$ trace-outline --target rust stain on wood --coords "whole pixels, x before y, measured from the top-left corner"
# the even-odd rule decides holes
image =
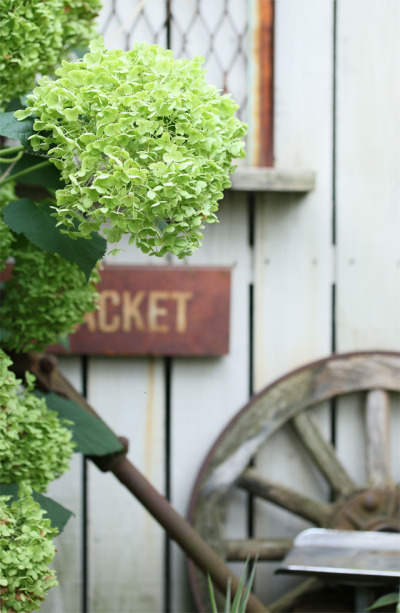
[[[107,266],[101,273],[99,311],[85,315],[85,321],[70,338],[70,353],[75,354],[180,356],[216,356],[229,353],[230,285],[231,270],[227,268],[118,266]],[[65,348],[54,346],[49,349],[56,353],[65,353]]]
[[[148,381],[147,396],[146,411],[145,434],[145,474],[148,478],[152,479],[152,458],[154,457],[153,450],[153,438],[154,416],[154,397],[155,375],[155,366],[154,359],[150,358],[148,366]]]
[[[258,90],[256,97],[258,100],[257,110],[259,114],[258,122],[259,128],[258,139],[259,137],[257,161],[259,166],[273,166],[273,73],[274,51],[274,0],[258,0],[257,6],[256,52],[258,55],[257,61],[259,68],[259,75],[258,82],[255,84]]]

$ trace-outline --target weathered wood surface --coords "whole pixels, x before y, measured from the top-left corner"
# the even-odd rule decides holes
[[[151,613],[163,609],[164,589],[163,580],[165,565],[163,553],[165,536],[163,530],[132,496],[111,474],[101,473],[95,466],[89,465],[88,510],[89,521],[88,528],[88,608],[95,613],[108,613],[112,610],[133,613]],[[128,457],[161,493],[165,493],[165,373],[163,360],[159,358],[127,358],[93,357],[88,360],[87,379],[88,400],[115,432],[128,438],[130,442]],[[165,263],[161,259],[149,258],[125,240],[119,245],[122,250],[117,256],[106,256],[106,264],[124,264],[128,263],[159,266]]]
[[[367,394],[366,411],[367,446],[366,450],[367,460],[367,467],[368,481],[371,486],[384,488],[391,485],[390,449],[390,440],[389,436],[390,424],[390,402],[388,392],[376,389],[371,391]]]
[[[400,73],[400,3],[396,0],[386,0],[377,6],[376,0],[353,0],[338,3],[337,28],[337,237],[337,351],[362,350],[369,348],[400,349],[400,191],[399,170],[400,148],[400,116],[398,112],[400,97],[400,79],[393,77]]]
[[[263,539],[228,539],[224,540],[224,550],[227,561],[241,561],[245,562],[248,558],[257,558],[259,561],[264,560],[281,560],[289,551],[293,544],[293,539]]]
[[[253,387],[258,391],[293,368],[331,353],[334,339],[338,350],[397,348],[400,340],[399,240],[398,132],[399,80],[393,79],[400,56],[398,30],[400,5],[397,0],[354,0],[347,2],[308,0],[276,0],[274,123],[276,168],[303,173],[316,172],[315,188],[310,193],[255,193],[255,219],[247,215],[245,194],[232,191],[221,205],[221,225],[205,230],[205,245],[196,262],[217,265],[235,262],[233,299],[234,303],[232,356],[216,360],[172,361],[169,431],[163,400],[156,401],[150,446],[143,453],[145,399],[149,368],[148,359],[133,360],[131,369],[125,360],[88,364],[92,398],[120,433],[130,435],[133,461],[145,457],[160,488],[169,471],[173,502],[185,513],[190,488],[206,451],[225,424],[247,400],[251,319],[253,323]],[[182,554],[174,550],[172,560],[163,555],[164,536],[134,500],[125,497],[109,477],[94,471],[89,473],[90,507],[90,612],[130,613],[143,604],[143,611],[185,613],[194,609],[186,595],[187,583]],[[357,485],[366,484],[365,399],[351,395],[338,402],[334,421],[326,402],[312,409],[327,441],[334,434],[336,455]],[[81,470],[77,459],[77,468],[56,484],[68,507],[74,506],[79,516],[57,544],[61,588],[51,592],[43,611],[77,613],[82,586],[80,546]],[[273,480],[326,500],[326,486],[297,436],[280,426],[269,438],[256,468],[270,467]],[[150,40],[165,45],[165,0],[146,2],[154,30],[141,18],[133,34],[123,26],[139,3],[123,0],[107,0],[99,18],[103,27],[107,20],[106,44],[128,49],[135,40]],[[308,525],[263,501],[253,506],[253,537],[265,537],[282,530],[282,535],[289,538]],[[390,451],[393,482],[400,480],[400,404],[391,393]],[[273,575],[274,562],[260,566],[259,595],[269,601],[283,592],[284,579]],[[247,536],[247,505],[243,491],[238,492],[234,514],[229,508],[230,538]],[[112,259],[112,263],[163,264],[130,249]],[[164,400],[161,364],[156,364],[156,386]],[[195,54],[203,36],[201,29],[189,41]],[[164,438],[171,434],[170,459],[164,462]],[[244,93],[247,79],[236,69],[237,88]],[[192,0],[181,2],[183,19],[190,14]],[[235,4],[240,25],[245,3],[239,0]],[[253,283],[255,302],[250,314],[249,283]],[[169,571],[169,596],[162,591]],[[215,0],[210,0],[209,19],[213,19]],[[228,214],[232,197],[241,199]],[[182,36],[174,23],[171,37]],[[210,514],[210,522],[222,522],[221,517]],[[337,42],[336,67],[334,63],[334,34]],[[162,479],[158,476],[161,465],[167,467]],[[335,246],[331,228],[336,225]]]
[[[251,279],[251,251],[248,244],[246,195],[230,192],[220,213],[221,223],[206,228],[203,248],[192,256],[189,265],[206,265],[218,262],[221,266],[232,266],[231,295],[231,327],[230,352],[227,356],[217,359],[174,359],[172,370],[173,382],[171,393],[171,402],[173,409],[171,424],[171,502],[184,516],[187,512],[193,481],[206,452],[217,433],[236,412],[240,402],[246,402],[248,397],[249,375],[249,286]],[[188,584],[185,571],[185,559],[181,551],[173,544],[172,553],[172,584],[173,590],[172,611],[193,611],[193,604],[188,593]]]
[[[252,494],[266,500],[310,521],[320,527],[327,526],[333,509],[330,505],[313,500],[293,490],[271,481],[262,476],[254,469],[249,468],[243,473],[238,480],[237,485]]]
[[[164,572],[164,560],[163,556],[164,536],[162,529],[123,486],[110,474],[101,473],[95,466],[90,465],[89,470],[89,589],[89,609],[97,612],[124,611],[139,613],[152,613],[163,608],[163,585],[160,579]],[[165,453],[164,440],[165,398],[163,364],[160,359],[143,360],[131,358],[90,358],[88,396],[90,402],[117,434],[127,437],[130,442],[128,457],[162,494],[165,490],[164,457]]]
[[[307,192],[311,191],[315,188],[316,180],[316,176],[314,172],[310,171],[280,170],[275,168],[239,167],[231,177],[232,189],[238,191],[261,192]],[[283,200],[281,204],[286,204]]]
[[[328,525],[332,507],[321,502],[316,502],[293,490],[269,481],[268,477],[258,475],[261,468],[257,463],[257,470],[246,468],[259,449],[271,438],[274,433],[311,406],[339,395],[366,391],[376,388],[383,388],[400,392],[400,353],[376,353],[335,356],[315,363],[299,370],[269,386],[255,397],[234,419],[223,432],[213,447],[201,472],[196,487],[196,496],[192,503],[192,511],[196,528],[217,551],[224,552],[223,539],[224,524],[229,496],[229,492],[236,483],[248,491],[319,525]],[[345,489],[351,487],[349,477],[345,482]],[[268,466],[264,466],[264,471],[268,475]],[[204,592],[204,584],[200,589]]]
[[[300,193],[255,193],[256,206],[254,257],[254,390],[258,391],[278,377],[301,365],[329,354],[331,350],[332,288],[334,265],[334,250],[332,246],[333,137],[332,132],[333,99],[332,90],[333,54],[333,0],[318,1],[314,0],[275,0],[274,110],[274,168],[300,172],[315,172],[315,185],[312,191]],[[273,479],[289,486],[299,483],[308,496],[322,497],[326,494],[326,483],[310,470],[304,453],[299,458],[294,450],[295,441],[283,431],[274,435],[256,459],[260,469],[271,467]],[[267,504],[255,502],[253,528],[256,537],[272,536],[284,525],[284,536],[291,537],[307,526],[306,522],[294,519],[278,509],[271,510]],[[256,580],[258,591],[269,603],[293,583],[287,578],[274,575],[275,566],[261,567]],[[316,411],[325,435],[330,438],[330,408],[321,405]]]
[[[400,353],[372,353],[337,356],[317,362],[313,365],[299,370],[269,386],[251,401],[228,426],[215,445],[212,461],[208,464],[208,475],[203,477],[204,494],[228,489],[263,443],[277,430],[307,407],[312,406],[339,395],[368,390],[381,387],[393,391],[400,391],[399,371],[400,367]]]
[[[355,484],[344,469],[336,454],[333,446],[323,435],[320,428],[310,414],[302,413],[293,418],[292,423],[298,435],[316,463],[318,467],[325,476],[335,492],[344,495],[346,495],[355,490]]]
[[[395,0],[387,0],[378,6],[374,0],[354,0],[337,3],[337,47],[336,216],[337,233],[336,256],[336,338],[338,351],[361,350],[367,348],[400,349],[400,242],[398,238],[400,223],[400,184],[398,180],[398,161],[400,157],[400,143],[397,137],[400,127],[400,119],[398,111],[400,96],[400,80],[392,77],[400,71],[400,41],[397,34],[400,24],[400,4]],[[336,452],[340,459],[348,468],[352,478],[360,485],[368,481],[366,450],[368,446],[368,433],[365,427],[365,398],[349,397],[338,402],[336,413]],[[391,395],[390,448],[390,463],[393,481],[400,482],[400,408],[395,395]]]
[[[311,578],[304,581],[287,592],[272,604],[269,609],[271,613],[280,613],[289,610],[304,597],[312,597],[313,592],[314,592],[321,588],[322,582],[317,579]]]
[[[40,609],[41,613],[74,613],[81,610],[83,585],[82,578],[82,548],[84,527],[83,522],[83,490],[82,486],[83,466],[83,457],[77,452],[73,457],[70,471],[52,483],[48,490],[47,495],[70,510],[74,514],[69,520],[63,532],[54,541],[57,551],[53,565],[57,573],[59,584],[58,588],[50,590],[46,599]],[[59,360],[60,368],[79,392],[82,388],[81,365],[79,358],[66,357]]]

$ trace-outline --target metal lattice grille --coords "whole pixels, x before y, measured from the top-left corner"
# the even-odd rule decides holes
[[[172,49],[177,57],[192,58],[196,55],[204,55],[207,72],[207,80],[225,93],[229,92],[240,106],[238,113],[241,119],[246,120],[248,100],[247,87],[248,47],[248,33],[249,27],[248,16],[249,0],[137,0],[105,0],[103,9],[99,19],[99,26],[108,46],[130,49],[135,41],[144,41],[158,44]]]

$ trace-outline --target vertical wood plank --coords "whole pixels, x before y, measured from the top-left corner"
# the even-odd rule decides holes
[[[333,267],[333,250],[331,246],[332,186],[332,138],[333,2],[280,0],[276,3],[275,60],[275,166],[283,168],[316,170],[317,188],[305,196],[282,194],[259,195],[256,223],[255,276],[255,388],[259,389],[278,376],[307,361],[328,355],[330,348],[331,324],[331,290]]]
[[[400,183],[399,179],[400,141],[398,137],[400,130],[400,81],[397,77],[400,69],[400,3],[396,0],[386,0],[378,5],[374,0],[354,0],[338,3],[338,62],[337,81],[338,85],[337,130],[337,220],[338,224],[337,263],[337,295],[338,347],[339,351],[370,349],[395,349],[400,347],[400,242],[399,238],[400,218]]]
[[[333,152],[332,124],[333,108],[333,1],[303,0],[276,0],[275,5],[274,93],[274,150],[276,167],[316,171],[316,190],[304,196],[289,194],[267,194],[258,196],[256,215],[255,268],[255,312],[254,387],[258,391],[276,378],[309,361],[328,355],[331,349],[331,300],[333,276],[332,217],[332,174]],[[257,469],[267,476],[318,500],[326,500],[328,493],[327,485],[293,432],[284,430],[275,434],[257,457]],[[256,502],[255,507],[255,532],[258,537],[292,537],[310,524],[268,503]],[[292,587],[296,580],[274,576],[275,563],[260,566],[257,578],[257,588],[262,599],[270,602]],[[330,409],[324,404],[314,414],[325,436],[330,439]]]
[[[135,613],[153,613],[164,609],[164,532],[149,514],[112,474],[101,473],[96,467],[89,465],[89,523],[88,527],[89,605],[90,613],[108,613],[112,611]],[[118,436],[126,436],[130,442],[129,459],[162,494],[165,490],[165,380],[164,363],[162,359],[137,358],[93,358],[89,358],[88,377],[88,400]],[[166,259],[153,258],[144,254],[124,237],[117,246],[122,250],[116,256],[105,256],[106,264],[163,265]]]
[[[164,609],[163,597],[164,561],[163,551],[164,533],[153,519],[111,474],[101,474],[95,467],[89,466],[89,599],[91,613],[116,611],[138,613],[153,613]],[[130,438],[129,458],[162,493],[165,488],[165,381],[163,361],[150,359],[107,359],[89,359],[88,376],[89,400],[116,433]],[[164,0],[152,0],[148,2],[121,0],[105,0],[99,20],[99,26],[109,47],[129,50],[137,40],[166,46],[167,36],[165,25],[166,7]],[[123,249],[118,255],[104,258],[107,264],[163,265],[168,259],[149,258],[124,239],[116,247]]]
[[[368,481],[371,486],[384,488],[391,485],[390,456],[390,404],[388,392],[375,389],[367,394],[366,411],[367,449],[366,447]]]
[[[247,400],[249,381],[249,286],[251,279],[251,261],[248,240],[247,213],[244,194],[228,193],[221,205],[219,216],[221,223],[206,228],[203,247],[188,262],[188,266],[214,264],[232,266],[230,353],[220,358],[175,359],[173,365],[172,396],[171,448],[171,496],[173,505],[185,515],[191,489],[198,470],[209,448],[228,421]],[[172,610],[178,612],[195,610],[188,596],[187,580],[185,575],[183,554],[174,546],[173,555],[173,589]],[[230,520],[235,521],[237,517],[234,512]]]
[[[400,67],[400,42],[398,36],[400,24],[400,4],[395,0],[388,0],[378,4],[372,0],[354,0],[350,2],[338,2],[337,45],[337,305],[337,345],[339,351],[379,349],[398,349],[400,345],[400,210],[398,204],[400,200],[399,164],[400,154],[399,129],[400,80],[396,77]],[[339,406],[337,429],[338,451],[361,485],[368,482],[366,450],[368,443],[365,409],[361,404],[362,400],[342,399]],[[390,430],[392,440],[398,427],[399,411],[397,406],[391,407]],[[392,442],[391,449],[391,468],[398,472],[399,460]]]
[[[108,613],[112,611],[135,613],[152,613],[163,610],[163,532],[153,519],[124,487],[110,474],[103,474],[94,466],[89,467],[89,573],[90,613]],[[117,434],[126,436],[131,442],[128,457],[159,491],[164,492],[164,381],[162,360],[156,359],[147,360],[126,358],[91,358],[89,365],[89,401]]]
[[[74,514],[70,519],[61,535],[55,538],[55,544],[57,551],[53,565],[57,573],[59,586],[49,591],[48,597],[41,607],[41,613],[78,613],[81,609],[82,587],[82,459],[81,453],[75,453],[70,463],[70,471],[51,484],[46,495],[50,497],[70,510]],[[82,377],[80,359],[72,357],[61,357],[59,361],[59,368],[80,392]]]

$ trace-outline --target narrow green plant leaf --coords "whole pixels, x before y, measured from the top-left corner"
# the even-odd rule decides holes
[[[234,600],[232,604],[232,613],[239,613],[240,611],[240,605],[242,598],[243,591],[246,577],[248,567],[249,559],[247,559],[244,566],[243,572],[240,578],[238,589],[235,596]]]
[[[394,604],[398,604],[400,600],[400,594],[396,592],[392,592],[381,597],[372,605],[367,609],[369,610],[373,610],[386,606]]]
[[[231,613],[231,579],[229,576],[228,580],[226,597],[224,613]]]
[[[57,412],[60,418],[64,418],[74,422],[71,427],[73,434],[73,439],[77,446],[77,450],[86,455],[102,456],[123,451],[123,446],[117,438],[102,421],[89,413],[72,400],[64,398],[54,393],[46,394],[36,391],[35,394],[46,399],[46,403],[49,409]]]
[[[28,142],[29,137],[34,134],[33,126],[34,120],[32,116],[20,121],[16,119],[13,111],[0,113],[0,135],[20,141],[22,145],[26,146]]]
[[[61,175],[59,170],[52,164],[37,170],[35,169],[31,172],[23,176],[18,182],[36,184],[49,189],[60,189],[64,187],[64,182],[61,181]],[[13,166],[9,174],[9,177],[15,175],[24,170],[38,165],[38,156],[33,154],[25,153],[21,159]],[[8,164],[2,163],[0,166],[0,176],[6,171]]]
[[[23,235],[32,243],[48,253],[56,253],[66,260],[77,264],[84,273],[87,281],[95,265],[105,254],[107,245],[106,240],[95,232],[90,233],[90,239],[83,238],[71,239],[67,234],[62,234],[56,224],[56,220],[51,216],[52,210],[48,202],[39,204],[25,198],[9,203],[3,210],[3,218],[6,224],[15,232]]]
[[[252,587],[254,581],[256,569],[256,564],[257,558],[254,563],[245,589],[243,593],[243,598],[241,606],[239,613],[245,613],[247,602],[249,598]]]
[[[218,613],[218,610],[215,598],[215,595],[213,586],[211,578],[209,574],[207,574],[208,587],[209,593],[212,609],[212,613]]]
[[[33,499],[46,511],[46,518],[50,519],[52,526],[58,529],[59,533],[61,533],[69,519],[73,514],[73,513],[52,499],[36,492],[32,492]],[[4,484],[0,483],[0,496],[11,496],[10,502],[18,498],[18,494],[19,486],[16,484]]]

